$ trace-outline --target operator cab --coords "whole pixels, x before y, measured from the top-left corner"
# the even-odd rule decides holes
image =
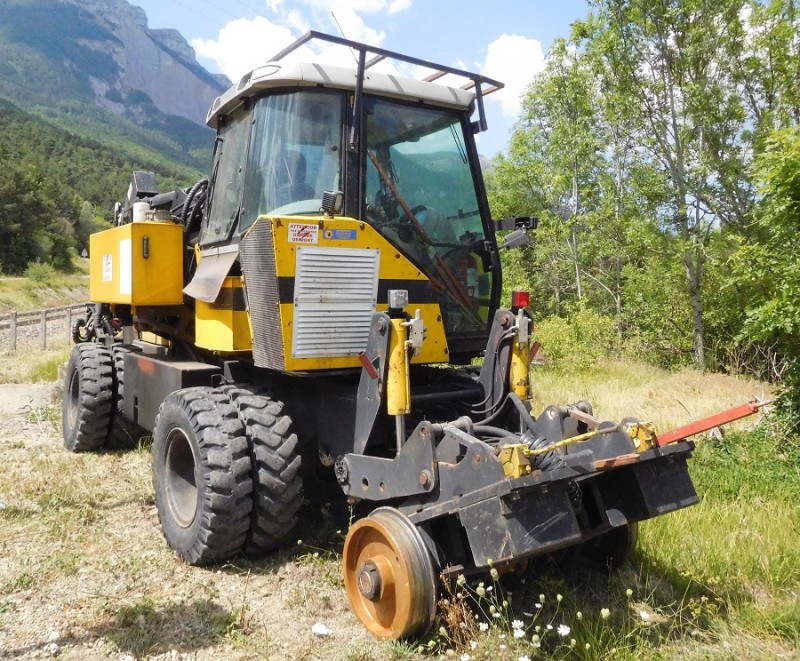
[[[200,251],[237,243],[260,216],[322,218],[332,210],[322,208],[325,192],[341,191],[344,202],[340,214],[368,223],[427,276],[438,297],[449,342],[458,353],[479,353],[485,346],[486,333],[499,302],[499,260],[473,134],[486,127],[481,96],[502,86],[484,77],[312,32],[248,75],[213,104],[207,123],[217,131],[208,209],[199,236]],[[356,70],[326,65],[283,62],[285,57],[313,38],[354,49],[359,55],[359,66]],[[369,65],[385,58],[399,61],[401,66],[433,69],[434,73],[422,80],[372,72]],[[462,88],[432,82],[446,75],[467,80]],[[470,121],[477,104],[480,121]]]

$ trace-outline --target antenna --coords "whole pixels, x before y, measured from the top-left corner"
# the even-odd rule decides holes
[[[333,10],[330,11],[331,15],[343,39],[347,39],[346,35],[345,35],[344,31],[338,21]],[[357,65],[358,63],[358,59],[355,54],[351,47],[351,52]]]

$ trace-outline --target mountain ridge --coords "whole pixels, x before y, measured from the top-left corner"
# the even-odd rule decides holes
[[[35,114],[49,123],[117,147],[121,141],[141,146],[157,151],[163,150],[172,160],[199,170],[207,168],[214,134],[205,125],[206,113],[214,99],[230,85],[226,77],[207,72],[197,61],[194,51],[182,35],[175,29],[149,29],[145,11],[124,0],[5,0],[0,7],[0,95],[21,109]]]

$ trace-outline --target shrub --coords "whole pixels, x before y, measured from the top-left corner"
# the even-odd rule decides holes
[[[602,359],[618,353],[619,343],[614,319],[586,310],[580,310],[567,318],[551,317],[538,322],[535,332],[535,337],[542,345],[542,351],[555,369],[570,371],[586,369],[596,364]]]
[[[25,276],[31,280],[38,283],[47,283],[52,281],[56,274],[55,269],[49,264],[38,261],[27,264],[25,272]]]

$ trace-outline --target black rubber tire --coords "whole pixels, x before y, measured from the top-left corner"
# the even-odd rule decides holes
[[[73,346],[67,368],[64,388],[62,412],[62,425],[65,447],[72,452],[84,452],[98,450],[105,445],[111,421],[113,401],[113,359],[110,349],[94,343],[81,343]]]
[[[190,565],[201,565],[223,560],[237,553],[245,542],[250,526],[252,506],[252,470],[247,441],[237,411],[226,394],[211,387],[193,387],[171,393],[161,405],[154,429],[153,454],[153,479],[157,509],[163,532],[169,545]]]
[[[122,410],[124,391],[124,357],[133,351],[138,351],[138,347],[122,344],[115,344],[112,348],[114,364],[114,402],[112,420],[106,445],[111,449],[117,449],[121,450],[135,448],[142,437],[147,436],[147,431],[134,422],[125,417]]]
[[[616,571],[630,559],[636,547],[638,540],[638,522],[632,522],[613,529],[580,545],[577,551],[579,560],[596,569],[607,571]]]
[[[83,342],[87,342],[92,340],[93,336],[87,326],[86,320],[82,318],[78,318],[73,321],[71,332],[73,341],[76,344]]]
[[[253,467],[253,507],[251,525],[243,550],[249,556],[260,556],[276,548],[286,541],[297,522],[297,514],[302,502],[302,462],[296,434],[291,432],[292,419],[284,413],[284,403],[262,393],[261,388],[238,385],[222,387],[239,411],[239,416],[245,429]]]

